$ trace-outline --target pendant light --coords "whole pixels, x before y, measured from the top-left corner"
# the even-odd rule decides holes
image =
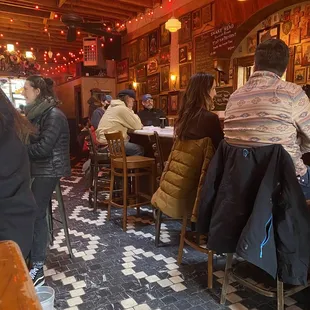
[[[179,30],[180,28],[181,30],[181,22],[173,16],[165,23],[165,27],[168,31],[173,32],[175,32]]]

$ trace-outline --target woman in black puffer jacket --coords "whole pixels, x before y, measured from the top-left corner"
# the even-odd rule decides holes
[[[26,100],[27,105],[25,109],[25,113],[28,120],[38,129],[38,134],[30,138],[30,142],[27,146],[31,165],[31,174],[33,179],[32,186],[32,191],[38,205],[38,209],[34,231],[34,237],[31,252],[31,259],[32,267],[30,274],[33,280],[35,287],[41,285],[45,282],[43,270],[44,261],[45,261],[48,236],[48,231],[46,219],[46,211],[49,205],[52,195],[57,183],[61,177],[69,176],[71,172],[70,164],[69,145],[69,129],[67,120],[65,116],[57,107],[60,103],[56,98],[53,89],[53,81],[48,78],[44,78],[40,76],[29,76],[25,82],[23,94]]]

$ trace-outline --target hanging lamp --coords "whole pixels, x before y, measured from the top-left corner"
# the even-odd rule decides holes
[[[165,23],[165,29],[166,29],[171,32],[175,32],[179,30],[180,28],[181,30],[181,22],[173,16]]]

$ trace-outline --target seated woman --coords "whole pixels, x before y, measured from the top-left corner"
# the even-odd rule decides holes
[[[223,132],[217,114],[210,112],[214,108],[213,99],[216,94],[216,90],[215,89],[216,85],[214,77],[212,75],[205,73],[197,73],[191,77],[183,98],[175,125],[175,134],[178,139],[183,140],[197,140],[206,137],[210,137],[215,148],[219,145],[220,141],[224,138]]]
[[[23,144],[34,130],[27,120],[27,119],[20,115],[0,88],[0,162],[1,166],[0,173],[0,241],[7,240],[13,240],[18,244],[25,259],[29,255],[31,248],[33,238],[35,215],[37,208],[36,203],[31,190],[30,166],[26,147]]]
[[[175,125],[175,131],[176,139],[162,175],[158,189],[152,198],[152,205],[160,210],[165,214],[173,218],[181,218],[185,213],[190,214],[197,204],[206,171],[214,153],[214,147],[216,148],[223,138],[223,134],[218,117],[218,116],[210,111],[213,106],[212,100],[215,95],[215,84],[213,76],[205,73],[198,73],[191,77],[181,104],[178,118]]]

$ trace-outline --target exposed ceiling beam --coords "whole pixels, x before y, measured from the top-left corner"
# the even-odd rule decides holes
[[[59,9],[60,8],[65,4],[67,0],[59,0],[58,5]]]
[[[105,1],[104,4],[107,7],[115,8],[120,10],[125,10],[130,11],[134,13],[140,12],[144,12],[145,8],[144,7],[138,6],[131,4],[119,3],[114,0],[110,1]],[[97,6],[98,8],[98,5],[102,6],[102,0],[83,0],[85,1],[80,1],[79,3],[84,5],[85,4],[93,4]]]
[[[24,8],[19,7],[5,4],[1,4],[1,1],[0,3],[0,12],[7,12],[14,13],[20,15],[31,16],[45,18],[49,18],[50,14],[49,12],[44,12],[46,11],[32,9]]]
[[[153,8],[153,0],[119,0],[119,2],[124,3],[135,5],[136,5],[146,8]]]

